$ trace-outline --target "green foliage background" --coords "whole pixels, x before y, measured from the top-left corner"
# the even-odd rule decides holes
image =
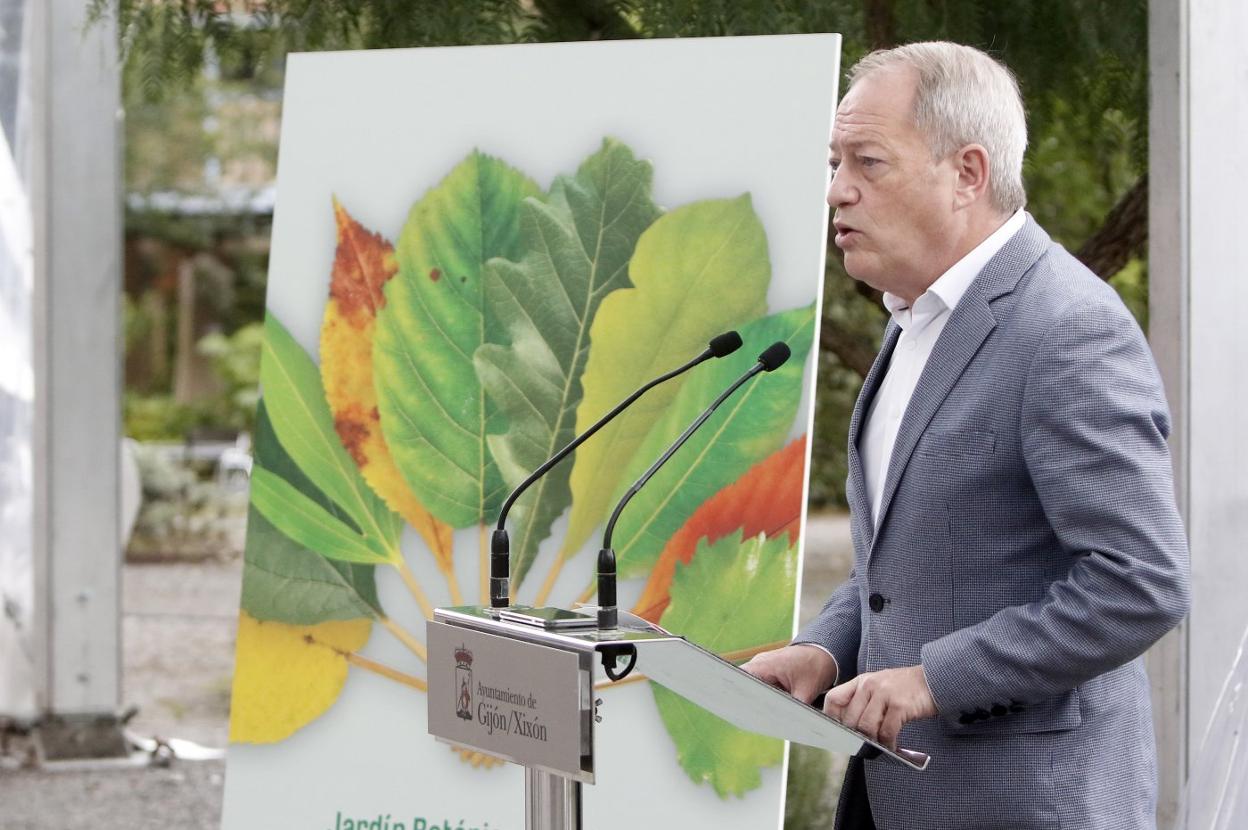
[[[127,131],[128,186],[141,191],[172,183],[181,188],[212,152],[271,165],[276,142],[257,135],[244,108],[226,109],[237,118],[204,136],[205,104],[249,87],[271,101],[280,83],[282,61],[287,51],[652,37],[684,37],[837,31],[844,35],[843,66],[847,68],[872,47],[928,39],[949,39],[982,47],[1005,61],[1018,75],[1028,109],[1031,140],[1024,167],[1031,213],[1057,239],[1073,251],[1096,232],[1108,213],[1145,171],[1147,155],[1147,5],[1145,0],[996,0],[830,0],[823,2],[740,0],[481,0],[452,4],[430,0],[402,3],[361,0],[270,0],[244,15],[215,0],[90,0],[94,14],[117,17],[126,54],[125,95],[130,121]],[[843,505],[848,413],[862,378],[826,347],[821,352],[811,495],[813,505]],[[885,315],[876,302],[856,292],[830,245],[823,321],[856,347],[876,350]],[[1147,269],[1137,254],[1111,281],[1142,323],[1146,325]]]

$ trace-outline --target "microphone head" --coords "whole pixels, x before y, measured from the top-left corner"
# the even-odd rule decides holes
[[[739,349],[742,345],[742,339],[736,330],[723,333],[716,336],[709,341],[709,349],[714,357],[719,358],[729,355]]]
[[[782,341],[777,341],[768,347],[759,355],[758,362],[762,364],[765,371],[770,372],[778,368],[786,362],[790,356],[791,351],[788,345]]]

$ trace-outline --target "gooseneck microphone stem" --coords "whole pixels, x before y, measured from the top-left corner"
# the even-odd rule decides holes
[[[516,487],[504,502],[491,541],[490,591],[492,608],[506,608],[510,603],[509,572],[509,540],[505,525],[506,518],[511,508],[520,495],[547,472],[650,389],[688,370],[713,356],[709,349],[683,365],[645,384],[601,418],[588,429],[552,456]]]
[[[698,417],[667,449],[662,455],[626,492],[614,510],[606,526],[603,539],[603,549],[611,549],[611,539],[615,525],[623,510],[631,500],[658,470],[669,460],[692,435],[714,412],[729,397],[742,385],[764,370],[762,364],[756,363],[753,367],[716,398],[714,402],[705,410]]]
[[[618,612],[616,592],[617,578],[616,556],[611,544],[614,528],[625,507],[649,480],[738,388],[760,373],[773,371],[788,359],[791,351],[783,341],[777,341],[761,354],[757,363],[733,383],[706,408],[624,494],[612,513],[604,531],[603,542],[598,558],[598,628],[603,631],[618,628]],[[608,666],[608,674],[613,680],[617,678]]]
[[[642,386],[608,412],[584,432],[575,438],[546,461],[514,489],[503,503],[491,541],[490,574],[490,598],[492,608],[506,608],[510,603],[509,570],[509,540],[505,525],[507,515],[518,498],[535,482],[649,390],[685,372],[712,357],[722,357],[735,351],[742,344],[739,335],[734,331],[719,335],[711,340],[708,348],[691,360]]]
[[[498,530],[504,529],[506,517],[514,503],[529,487],[589,438],[649,390],[658,385],[679,375],[710,358],[713,353],[708,349],[695,358],[675,369],[649,382],[634,392],[540,466],[519,485],[513,491],[504,502],[496,526]]]

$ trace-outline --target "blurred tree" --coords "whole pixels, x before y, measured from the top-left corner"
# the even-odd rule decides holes
[[[847,68],[870,49],[920,40],[946,39],[978,46],[1001,58],[1018,76],[1029,115],[1031,142],[1024,166],[1030,210],[1048,231],[1118,289],[1142,322],[1147,303],[1144,257],[1147,229],[1147,0],[824,0],[479,0],[456,3],[419,0],[87,0],[93,14],[116,16],[126,60],[127,100],[156,100],[170,91],[194,87],[206,66],[217,66],[222,77],[245,78],[273,71],[287,51],[654,37],[742,35],[836,31],[844,34],[843,63]],[[830,245],[823,320],[812,498],[817,504],[842,502],[848,411],[878,346],[884,316],[875,292],[849,280],[840,267],[835,247]]]

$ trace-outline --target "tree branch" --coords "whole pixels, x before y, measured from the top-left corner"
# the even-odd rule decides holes
[[[1143,253],[1148,240],[1148,177],[1145,173],[1111,210],[1100,227],[1075,253],[1076,257],[1101,278],[1107,280],[1120,271],[1132,257]]]
[[[534,0],[533,7],[538,13],[546,28],[546,34],[551,40],[601,40],[638,38],[639,34],[622,13],[621,4],[607,0]]]
[[[820,347],[832,353],[847,367],[862,377],[866,377],[875,359],[875,353],[870,343],[860,338],[848,336],[838,327],[825,318],[820,330]]]
[[[892,0],[864,0],[864,19],[867,39],[871,49],[887,49],[896,45],[896,23],[892,6]]]

